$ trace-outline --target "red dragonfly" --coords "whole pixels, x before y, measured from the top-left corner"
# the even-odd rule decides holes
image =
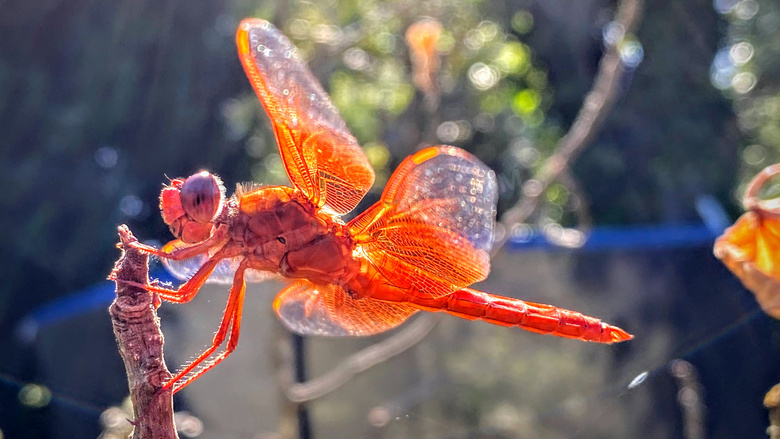
[[[621,329],[576,312],[481,292],[467,287],[488,277],[496,211],[497,185],[494,172],[468,152],[452,146],[429,147],[404,160],[391,177],[379,201],[346,224],[339,217],[353,210],[373,184],[374,170],[327,95],[297,53],[293,44],[267,21],[246,18],[237,31],[238,54],[253,87],[271,119],[278,146],[292,187],[240,185],[228,200],[220,178],[206,171],[174,180],[161,191],[160,202],[163,219],[177,239],[158,249],[135,242],[134,247],[160,257],[170,271],[187,281],[175,290],[149,284],[144,287],[166,301],[181,303],[191,301],[205,282],[232,283],[223,319],[211,346],[172,378],[164,387],[180,390],[229,355],[237,345],[246,283],[279,276],[292,280],[276,297],[272,305],[285,327],[302,335],[363,336],[381,333],[399,325],[419,310],[442,311],[466,319],[479,319],[502,326],[516,326],[534,332],[609,344],[633,338]],[[225,351],[211,359],[225,340]]]

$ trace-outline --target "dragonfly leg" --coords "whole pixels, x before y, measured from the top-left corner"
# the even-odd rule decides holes
[[[186,303],[193,299],[200,289],[205,283],[220,261],[225,257],[222,251],[213,256],[197,270],[195,274],[177,289],[170,289],[159,286],[154,282],[146,284],[142,284],[126,280],[116,279],[113,272],[108,279],[144,289],[155,294],[160,298],[167,301],[177,303]]]
[[[201,242],[188,247],[178,248],[171,251],[167,251],[160,249],[135,241],[130,242],[125,244],[140,251],[162,258],[174,260],[181,260],[193,257],[207,252],[213,248],[221,242],[225,240],[228,230],[228,226],[224,224],[219,226],[209,238]]]
[[[199,291],[214,270],[217,265],[223,258],[218,254],[211,258],[198,269],[195,274],[177,289],[175,290],[165,288],[154,285],[147,285],[146,289],[158,295],[161,299],[175,303],[185,303],[191,301]]]
[[[238,342],[245,289],[244,273],[247,267],[247,263],[244,259],[237,269],[234,278],[234,283],[231,289],[221,324],[212,341],[212,345],[175,375],[169,382],[165,384],[164,388],[172,388],[174,393],[180,390],[209,370],[233,352]],[[225,350],[212,360],[207,362],[190,376],[188,375],[211,356],[227,338],[227,344]]]

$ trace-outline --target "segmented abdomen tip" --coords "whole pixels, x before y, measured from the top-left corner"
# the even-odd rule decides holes
[[[633,339],[634,337],[633,335],[617,327],[609,326],[606,328],[609,334],[609,339],[610,339],[609,343],[614,343],[621,342]]]

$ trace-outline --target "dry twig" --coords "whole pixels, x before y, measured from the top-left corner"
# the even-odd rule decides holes
[[[677,382],[678,386],[678,403],[682,412],[684,435],[685,439],[704,439],[706,436],[706,407],[704,404],[704,390],[695,367],[690,363],[681,359],[674,359],[669,364],[669,369],[671,374]]]
[[[524,195],[516,206],[506,211],[502,218],[502,223],[509,232],[514,225],[525,222],[537,209],[543,194],[549,185],[558,179],[571,163],[588,145],[600,128],[616,102],[625,67],[620,56],[620,43],[607,46],[591,90],[585,97],[582,105],[570,129],[559,142],[553,155],[548,158],[541,167],[537,175],[526,183],[535,186],[532,190],[524,190]],[[617,28],[621,29],[624,36],[635,32],[641,19],[643,7],[643,0],[621,0],[616,11],[614,23]],[[497,246],[503,245],[501,241]]]
[[[144,289],[121,282],[126,281],[144,285],[148,283],[148,256],[128,246],[129,242],[138,241],[126,226],[120,226],[119,233],[123,251],[113,270],[111,278],[116,281],[116,298],[109,309],[117,342],[126,370],[135,419],[134,439],[178,439],[173,419],[172,391],[159,391],[164,383],[172,378],[165,364],[162,351],[163,339],[155,309],[152,302],[152,296]]]
[[[406,325],[397,333],[350,356],[328,372],[321,376],[302,383],[296,383],[285,386],[285,394],[291,402],[299,403],[314,400],[327,394],[347,383],[353,376],[405,351],[410,347],[415,345],[425,337],[434,327],[438,319],[431,315],[420,315],[412,322]]]

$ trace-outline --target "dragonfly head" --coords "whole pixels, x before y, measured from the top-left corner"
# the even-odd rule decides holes
[[[222,211],[225,201],[225,189],[220,178],[206,171],[201,171],[185,179],[178,178],[171,181],[171,183],[163,188],[160,198],[160,207],[164,221],[176,237],[187,243],[201,242],[209,237],[216,219]]]

